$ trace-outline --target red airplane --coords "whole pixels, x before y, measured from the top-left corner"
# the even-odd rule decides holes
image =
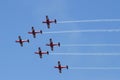
[[[56,25],[57,21],[56,19],[52,20],[49,20],[48,16],[46,16],[46,21],[41,22],[44,23],[46,23],[48,28],[50,28],[50,23],[55,23]]]
[[[35,54],[39,54],[40,58],[42,58],[42,55],[45,54],[49,54],[48,50],[47,52],[42,52],[40,47],[39,47],[37,52],[35,52]]]
[[[36,34],[39,33],[43,34],[42,33],[42,30],[38,31],[35,31],[34,27],[32,27],[32,32],[28,32],[28,34],[32,34],[34,38],[36,38]]]
[[[22,40],[20,35],[19,37],[18,35],[19,40],[16,40],[16,42],[20,43],[21,47],[22,47],[24,42],[28,42],[29,44],[29,39],[25,40]]]
[[[52,51],[53,51],[53,47],[55,46],[59,46],[60,48],[60,42],[59,42],[56,44],[55,45],[50,37],[50,43],[48,44],[46,44],[46,46],[50,46]]]
[[[62,73],[62,69],[64,68],[68,69],[68,65],[64,66],[61,66],[60,61],[58,61],[58,66],[53,67],[56,68],[58,68],[59,69],[59,73]]]

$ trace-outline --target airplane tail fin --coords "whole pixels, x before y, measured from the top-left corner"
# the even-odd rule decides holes
[[[21,47],[23,47],[23,44],[21,44]]]
[[[42,55],[40,55],[40,58],[42,58]]]
[[[61,69],[60,71],[59,69],[59,73],[62,73]]]

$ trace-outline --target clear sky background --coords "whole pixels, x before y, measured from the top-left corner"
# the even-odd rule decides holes
[[[56,53],[65,53],[63,54],[70,53],[82,53],[86,54],[93,53],[110,53],[114,54],[116,53],[120,54],[120,46],[84,46],[74,47],[76,46],[66,46],[68,47],[62,46],[62,44],[68,44],[120,44],[120,32],[99,32],[73,33],[51,34],[42,34],[44,35],[38,34],[35,39],[30,35],[26,32],[31,31],[31,26],[34,26],[36,30],[43,30],[43,32],[59,31],[68,30],[66,31],[77,30],[93,30],[98,29],[96,30],[103,29],[120,29],[120,23],[119,21],[113,22],[103,22],[81,23],[77,23],[51,24],[51,28],[47,29],[46,25],[41,23],[44,19],[45,21],[45,16],[48,15],[50,19],[57,19],[57,21],[71,21],[84,20],[107,19],[120,19],[120,1],[118,0],[1,0],[0,3],[0,49],[0,80],[56,80],[120,80],[120,69],[114,70],[110,69],[110,70],[105,69],[103,70],[99,69],[95,70],[89,69],[67,69],[69,70],[64,69],[62,73],[63,74],[59,74],[57,69],[54,69],[54,66],[57,65],[57,61],[60,60],[62,65],[67,65],[70,67],[68,68],[77,67],[120,67],[120,56],[93,56],[85,55],[87,56],[73,55],[53,55]],[[54,42],[60,42],[62,47],[55,47],[53,52],[49,50],[51,49],[50,48],[45,46],[45,44],[49,42],[49,38],[52,38]],[[43,51],[49,51],[51,55],[43,55],[43,59],[40,59],[38,55],[34,54],[34,52],[38,50],[38,46],[39,48],[40,46]],[[17,43],[14,41],[18,39],[18,35],[19,35],[24,39],[30,39],[30,43],[25,43],[23,48]]]

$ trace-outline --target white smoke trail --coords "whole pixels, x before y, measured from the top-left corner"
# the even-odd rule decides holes
[[[120,56],[120,53],[52,53],[49,55],[58,55],[71,56]]]
[[[86,46],[120,46],[120,44],[64,44],[60,46],[69,47],[74,47],[77,46],[75,47]]]
[[[43,32],[43,34],[54,34],[59,33],[57,34],[64,33],[77,33],[82,32],[80,33],[87,32],[120,32],[120,29],[102,29],[100,30],[77,30],[65,31],[57,31],[47,32]]]
[[[71,21],[60,21],[56,23],[82,23],[95,22],[119,22],[120,20],[120,19],[96,19],[94,20],[83,20]]]
[[[116,70],[120,69],[120,67],[71,67],[68,69],[75,69],[73,70],[78,69],[76,70],[81,69],[95,70],[114,70],[112,69]]]

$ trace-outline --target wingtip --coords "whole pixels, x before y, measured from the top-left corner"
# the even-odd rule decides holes
[[[68,69],[68,65],[66,65],[67,70]]]
[[[58,42],[58,46],[60,47],[60,42]]]
[[[40,31],[41,35],[43,32],[41,29]]]
[[[28,44],[30,42],[28,38],[27,40]]]
[[[47,51],[48,56],[49,54],[49,52]]]
[[[54,21],[56,25],[57,21],[57,20],[55,19]]]

